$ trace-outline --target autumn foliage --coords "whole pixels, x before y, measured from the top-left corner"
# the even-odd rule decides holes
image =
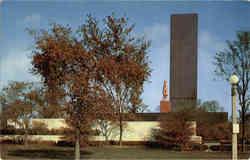
[[[142,93],[144,82],[148,80],[151,72],[147,55],[147,49],[150,43],[141,38],[134,37],[131,33],[135,25],[128,26],[127,19],[122,17],[118,19],[114,15],[105,17],[102,27],[97,20],[91,16],[87,16],[86,23],[80,26],[75,33],[68,24],[67,26],[52,23],[47,31],[45,30],[35,31],[30,29],[28,30],[34,38],[35,46],[32,52],[32,73],[42,77],[42,81],[50,93],[59,94],[66,99],[65,106],[65,110],[67,121],[75,132],[75,158],[80,160],[79,147],[80,135],[85,135],[91,131],[91,127],[98,118],[111,120],[120,122],[120,141],[121,141],[123,128],[122,124],[123,118],[123,113],[131,113],[131,109],[134,104],[141,104],[140,94]]]
[[[104,27],[102,27],[96,19],[88,15],[87,24],[84,24],[79,28],[83,36],[83,42],[88,52],[93,53],[98,61],[95,66],[98,70],[97,77],[97,84],[104,93],[106,105],[106,111],[109,110],[105,115],[110,121],[119,121],[120,131],[120,146],[122,141],[123,125],[124,113],[130,114],[132,118],[134,111],[139,110],[144,107],[140,96],[143,91],[143,85],[145,81],[147,81],[151,73],[151,69],[149,67],[149,61],[147,55],[147,50],[150,45],[150,41],[146,41],[142,38],[135,38],[132,34],[135,25],[128,25],[127,20],[125,17],[117,18],[114,15],[108,16],[103,20]],[[100,118],[105,120],[104,114],[102,114]]]
[[[193,117],[193,113],[187,109],[184,109],[177,112],[173,112],[167,116],[161,119],[159,129],[155,134],[154,136],[158,143],[162,144],[163,146],[169,148],[167,147],[173,148],[173,147],[177,149],[184,150],[189,149],[191,143],[190,141],[190,137],[193,133],[192,129],[187,121],[191,121]]]
[[[25,135],[24,142],[26,146],[28,142],[27,140],[28,132],[28,131],[30,127],[30,119],[35,117],[38,113],[39,104],[37,103],[36,102],[36,91],[37,89],[35,88],[33,83],[29,82],[23,82],[11,81],[8,85],[3,88],[1,94],[0,93],[1,114],[1,121],[2,128],[6,128],[8,125],[7,126],[8,121],[16,124],[21,128],[24,130]]]
[[[229,140],[231,139],[232,131],[232,125],[228,120],[228,115],[224,112],[208,112],[206,111],[202,108],[198,108],[198,109],[196,112],[197,132],[197,135],[201,136],[204,142],[205,141],[214,141],[225,140]]]
[[[231,140],[232,136],[232,124],[228,122],[224,122],[224,123],[211,124],[207,123],[199,123],[197,127],[197,134],[201,136],[202,136],[203,140],[206,141],[214,141],[227,140]]]

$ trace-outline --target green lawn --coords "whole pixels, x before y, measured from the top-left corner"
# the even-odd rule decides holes
[[[105,147],[89,147],[81,150],[81,158],[90,159],[231,159],[231,152],[208,152],[194,151],[180,152],[172,151],[157,149],[152,149],[141,147],[123,147],[121,148],[117,146],[109,146]],[[25,148],[24,146],[20,145],[1,145],[2,149],[2,154],[6,154],[4,159],[18,160],[31,159],[73,159],[74,151],[72,147],[62,147],[43,145],[31,145]],[[239,158],[246,159],[250,157],[250,153],[246,153],[242,154],[239,154]]]

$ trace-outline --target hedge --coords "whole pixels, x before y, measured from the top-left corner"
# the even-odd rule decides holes
[[[50,129],[52,130],[45,128],[34,128],[25,130],[23,129],[8,128],[6,129],[0,129],[0,135],[25,135],[26,131],[28,135],[72,135],[74,133],[72,129],[67,128],[59,129]],[[99,134],[99,132],[97,131],[92,132],[94,133],[90,133],[86,132],[85,134],[94,134],[94,136],[98,136]]]
[[[38,128],[40,129],[26,129],[28,130],[20,129],[4,129],[0,130],[1,135],[25,135],[26,131],[28,135],[64,135],[71,134],[72,132],[71,130],[67,129],[50,129],[52,130],[46,129],[42,129]]]

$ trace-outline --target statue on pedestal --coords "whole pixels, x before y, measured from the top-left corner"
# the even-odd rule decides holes
[[[163,91],[163,98],[166,99],[168,95],[168,89],[167,82],[168,81],[164,80]]]
[[[167,82],[168,81],[164,80],[163,91],[162,90],[163,98],[160,102],[160,112],[166,112],[164,113],[168,112],[171,112],[171,105],[170,101],[167,100],[168,93],[168,89]]]

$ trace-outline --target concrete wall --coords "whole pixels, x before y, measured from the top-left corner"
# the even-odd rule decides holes
[[[123,137],[123,141],[144,141],[153,140],[152,137],[152,133],[155,129],[159,128],[159,122],[157,121],[125,121],[124,128]],[[32,119],[32,123],[34,127],[35,124],[44,124],[46,125],[48,129],[59,129],[62,127],[67,127],[67,124],[66,124],[64,119]],[[55,141],[57,142],[63,136],[53,135],[55,136],[37,135],[31,135],[33,136],[28,136],[33,140],[38,140]],[[118,125],[113,125],[110,129],[112,128],[112,132],[108,137],[109,140],[119,141],[119,130],[120,130]],[[106,137],[102,136],[96,136],[91,139],[93,140],[100,141],[104,141]],[[190,122],[192,128],[194,128],[194,136],[196,136],[196,125],[195,121],[191,121],[193,122]],[[100,125],[97,125],[92,128],[96,128],[100,129]],[[7,137],[9,136],[2,136],[2,138]]]
[[[48,129],[54,129],[67,128],[68,126],[65,121],[65,119],[32,119],[31,122],[32,126],[33,126],[37,123],[45,124]]]
[[[158,127],[159,123],[158,121],[125,121],[124,125],[123,140],[126,141],[143,141],[150,140],[151,136],[151,130]],[[32,119],[31,122],[32,126],[42,124],[48,128],[49,129],[55,129],[66,128],[68,127],[64,119]],[[119,140],[119,133],[120,129],[118,125],[117,126],[113,125],[110,129],[112,128],[112,133],[108,136],[109,140]],[[92,140],[105,140],[105,137],[101,136],[97,136]],[[50,139],[51,136],[43,136],[41,134],[41,139]],[[98,125],[97,125],[92,128],[96,128],[101,129]],[[29,137],[38,137],[38,135],[31,136]],[[15,124],[13,123],[8,123],[10,124],[15,126]],[[56,137],[54,136],[52,136],[52,137]],[[54,138],[57,139],[59,138]]]
[[[152,138],[151,133],[152,129],[157,128],[159,124],[159,122],[155,121],[127,121],[124,128],[123,136],[123,140],[126,141],[146,141],[151,139]],[[119,127],[117,127],[112,133],[110,137],[108,137],[112,140],[119,140]]]
[[[137,141],[148,140],[151,136],[151,132],[152,128],[154,128],[158,127],[159,123],[158,121],[125,121],[124,127],[123,138],[124,141]],[[59,129],[63,127],[67,128],[67,124],[66,124],[64,119],[33,119],[32,122],[32,124],[38,122],[46,124],[47,128],[50,129]],[[119,126],[114,125],[108,128],[112,129],[112,131],[109,137],[108,138],[111,140],[119,140],[119,136],[120,130]],[[100,136],[97,137],[97,140],[105,139],[104,137]],[[101,128],[99,125],[97,125],[92,128],[102,129]]]

